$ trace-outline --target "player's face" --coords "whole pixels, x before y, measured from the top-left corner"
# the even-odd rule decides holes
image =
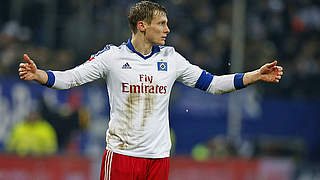
[[[145,33],[146,40],[150,42],[151,44],[164,45],[165,45],[165,41],[167,37],[167,36],[170,31],[168,27],[168,20],[165,13],[157,12],[155,12],[155,14],[151,22],[151,24],[147,25],[147,27]]]

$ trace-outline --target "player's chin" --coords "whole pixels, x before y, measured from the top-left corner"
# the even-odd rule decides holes
[[[161,40],[156,44],[163,46],[165,45],[165,40]]]
[[[153,41],[154,46],[155,45],[164,46],[165,44],[165,40],[166,39],[163,38]]]

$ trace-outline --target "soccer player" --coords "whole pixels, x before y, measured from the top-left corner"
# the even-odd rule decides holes
[[[252,72],[215,76],[190,63],[172,47],[164,46],[166,38],[170,31],[168,25],[167,13],[165,8],[157,3],[146,1],[142,1],[131,7],[128,17],[129,24],[132,32],[132,38],[119,46],[109,45],[94,55],[82,65],[66,71],[46,71],[38,69],[35,63],[25,54],[24,58],[27,63],[21,63],[19,69],[20,78],[27,81],[34,80],[49,87],[57,89],[67,89],[90,82],[99,78],[103,78],[107,84],[110,108],[110,117],[109,128],[106,133],[106,148],[102,161],[100,179],[123,180],[133,179],[138,180],[167,180],[169,172],[169,154],[171,146],[168,113],[168,106],[171,89],[176,80],[189,86],[197,88],[213,94],[221,94],[237,90],[259,81],[273,82],[278,83],[283,73],[282,67],[277,66],[277,61],[267,64]]]

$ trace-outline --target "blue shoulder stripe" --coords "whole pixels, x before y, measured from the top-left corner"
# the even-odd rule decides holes
[[[203,70],[202,74],[200,76],[195,85],[195,88],[201,89],[201,90],[205,91],[207,90],[209,86],[212,81],[213,77],[213,75],[212,75],[204,70]]]
[[[106,51],[110,50],[110,47],[114,45],[111,44],[108,44],[104,47],[105,48],[99,51],[95,54],[90,57],[95,57],[101,54]]]

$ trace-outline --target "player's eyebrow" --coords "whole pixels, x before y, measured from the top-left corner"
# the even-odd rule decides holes
[[[168,23],[168,19],[166,18],[163,18],[159,19],[160,20],[156,23]]]

